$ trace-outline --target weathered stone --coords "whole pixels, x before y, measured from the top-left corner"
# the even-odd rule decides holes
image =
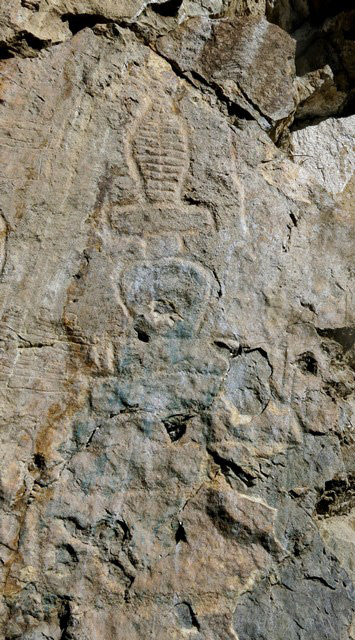
[[[336,119],[328,119],[316,126],[310,126],[292,133],[292,148],[295,161],[305,167],[314,180],[321,185],[326,191],[336,194],[344,191],[354,172],[354,148],[353,141],[355,129],[355,117]],[[340,163],[337,158],[341,158]]]
[[[142,0],[118,0],[114,2],[110,0],[8,0],[0,10],[1,21],[0,34],[0,41],[12,51],[20,51],[25,55],[33,49],[40,49],[43,45],[60,42],[71,36],[70,26],[75,31],[87,26],[92,26],[97,22],[103,22],[111,20],[130,19],[140,12],[147,3]]]
[[[352,290],[354,187],[352,152],[353,116],[335,118],[352,101],[348,82],[351,66],[344,16],[332,15],[326,24],[317,3],[237,1],[93,2],[13,2],[2,6],[0,112],[2,155],[0,190],[0,388],[1,415],[0,511],[0,637],[9,640],[168,640],[277,640],[349,640],[352,608],[354,466],[351,430],[355,336]],[[346,79],[322,53],[312,61],[287,32],[267,21],[265,14],[291,32],[296,26],[318,39],[331,32],[331,48],[345,60]]]
[[[258,585],[258,590],[242,597],[235,613],[234,627],[240,640],[248,640],[252,638],[256,640],[267,640],[270,636],[283,638],[285,633],[292,640],[309,638],[315,640],[319,638],[336,639],[346,639],[347,635],[343,628],[343,624],[349,624],[351,620],[345,607],[351,592],[349,581],[342,571],[329,571],[321,555],[321,549],[317,549],[318,553],[312,556],[308,551],[305,555],[298,569],[293,563],[287,563],[277,576],[267,578]],[[336,610],[337,616],[331,614]]]
[[[340,561],[340,563],[347,572],[349,576],[353,576],[355,571],[354,562],[355,549],[354,548],[354,515],[350,513],[349,516],[337,516],[323,520],[319,526],[321,535],[325,543],[333,552]]]
[[[295,44],[293,40],[277,27],[270,24],[264,19],[251,17],[217,22],[212,21],[207,18],[194,18],[185,23],[175,31],[159,39],[157,43],[157,50],[179,67],[183,73],[192,72],[197,74],[220,89],[226,98],[235,103],[252,115],[267,131],[280,120],[286,118],[293,112],[295,105],[295,96],[293,87]],[[273,82],[270,86],[269,77],[273,72]],[[275,50],[278,54],[275,68]]]

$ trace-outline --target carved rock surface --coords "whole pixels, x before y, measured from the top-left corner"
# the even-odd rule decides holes
[[[293,82],[294,75],[295,43],[285,32],[261,18],[251,16],[222,21],[214,21],[207,18],[195,18],[186,22],[175,31],[159,39],[157,45],[157,50],[178,65],[182,72],[195,72],[206,81],[217,86],[227,98],[237,103],[255,118],[267,129],[292,113],[295,105]],[[269,82],[271,73],[273,77],[273,83]]]
[[[354,473],[352,418],[355,325],[352,299],[354,223],[353,131],[350,8],[324,9],[316,1],[198,0],[143,2],[11,0],[1,6],[0,115],[2,158],[0,189],[0,637],[9,640],[285,640],[347,640],[355,637],[353,625]],[[323,47],[324,34],[330,34],[329,47]]]

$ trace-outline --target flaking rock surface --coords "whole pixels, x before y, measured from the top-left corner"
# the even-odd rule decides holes
[[[352,299],[354,209],[352,83],[354,77],[351,6],[312,1],[192,0],[160,2],[92,0],[12,0],[1,7],[0,114],[1,173],[0,192],[0,399],[1,406],[0,543],[1,594],[0,637],[9,640],[345,640],[355,637],[352,619],[354,555],[354,472],[351,423],[355,329]]]

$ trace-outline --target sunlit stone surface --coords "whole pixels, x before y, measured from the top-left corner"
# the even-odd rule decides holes
[[[351,291],[353,260],[353,70],[352,12],[323,1],[191,0],[161,2],[93,0],[9,0],[0,9],[0,139],[2,154],[0,190],[0,389],[1,403],[0,546],[1,572],[0,637],[9,640],[345,640],[352,636],[351,578],[354,567],[353,464],[351,426],[355,332]]]

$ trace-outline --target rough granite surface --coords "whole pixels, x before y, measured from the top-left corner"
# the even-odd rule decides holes
[[[348,640],[355,637],[352,621],[355,535],[352,413],[355,327],[352,294],[354,260],[354,11],[350,3],[309,0],[144,0],[8,0],[0,5],[0,136],[1,152],[0,209],[0,574],[0,639],[11,640]]]

